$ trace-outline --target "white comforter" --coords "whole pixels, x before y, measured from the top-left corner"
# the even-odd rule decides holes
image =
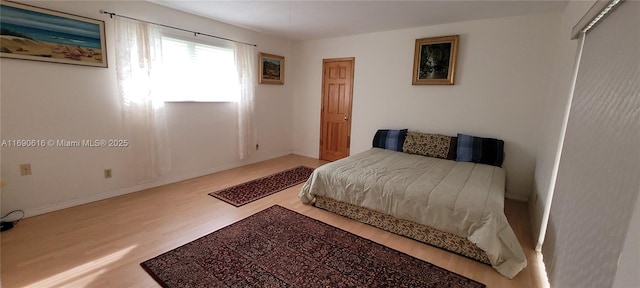
[[[505,173],[502,168],[486,165],[432,158],[376,148],[325,165],[316,169],[303,187],[299,195],[303,203],[311,203],[316,195],[322,196],[367,208],[403,219],[409,220],[464,237],[485,251],[493,267],[504,276],[511,279],[520,271],[526,267],[527,261],[522,249],[504,214]]]

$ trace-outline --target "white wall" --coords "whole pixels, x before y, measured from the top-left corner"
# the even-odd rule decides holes
[[[167,113],[173,166],[169,174],[152,182],[134,178],[128,148],[2,148],[2,212],[23,208],[29,216],[150,187],[292,153],[291,119],[292,115],[290,80],[283,86],[259,85],[256,90],[260,150],[244,161],[239,161],[237,155],[236,108],[234,103],[167,103]],[[118,101],[115,76],[113,21],[108,16],[99,14],[100,9],[138,18],[257,44],[259,51],[282,55],[288,58],[291,54],[290,42],[163,7],[144,1],[54,1],[48,2],[28,2],[33,5],[105,21],[109,64],[109,69],[9,59],[0,59],[1,133],[1,139],[121,139],[124,135]],[[33,172],[32,176],[19,176],[20,163],[31,163]],[[113,179],[103,179],[104,168],[113,168]],[[175,83],[182,86],[190,83]]]
[[[549,200],[549,194],[555,184],[553,180],[554,168],[559,160],[560,152],[559,142],[561,138],[563,123],[568,108],[576,55],[578,48],[578,40],[570,40],[571,29],[589,9],[593,5],[593,1],[570,1],[564,11],[559,27],[555,29],[556,34],[551,44],[556,47],[552,69],[550,69],[551,79],[549,89],[546,93],[545,102],[543,107],[538,114],[537,122],[540,124],[537,132],[539,136],[536,155],[536,163],[535,172],[531,195],[529,202],[530,217],[534,241],[538,241],[544,208]]]
[[[304,42],[293,44],[293,81],[294,152],[318,158],[319,146],[321,76],[322,58],[355,57],[355,70],[352,123],[351,154],[370,149],[375,130],[383,128],[407,128],[418,131],[454,135],[464,133],[479,136],[504,139],[506,156],[504,166],[507,172],[507,197],[526,201],[529,195],[535,167],[539,127],[539,115],[549,85],[554,49],[555,32],[560,20],[559,14],[549,14],[485,20],[415,28]],[[455,86],[411,86],[415,39],[460,34]]]

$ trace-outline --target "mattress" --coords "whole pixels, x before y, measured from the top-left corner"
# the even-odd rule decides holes
[[[495,269],[504,276],[511,279],[527,265],[526,257],[504,214],[505,173],[502,168],[488,165],[433,158],[376,148],[322,166],[316,169],[304,185],[299,195],[302,202],[308,204],[312,203],[317,195],[366,208],[402,219],[411,221],[466,238],[484,251]]]

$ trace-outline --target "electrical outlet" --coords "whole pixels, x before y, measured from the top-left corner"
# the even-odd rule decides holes
[[[23,176],[32,175],[31,166],[29,163],[27,164],[21,164],[20,166],[21,176]]]
[[[112,170],[110,169],[105,169],[104,172],[104,178],[112,178]]]

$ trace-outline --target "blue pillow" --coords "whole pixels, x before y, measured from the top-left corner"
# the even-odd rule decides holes
[[[374,137],[373,142],[373,147],[391,150],[396,151],[403,151],[403,146],[406,136],[408,129],[394,130],[382,129],[377,131]]]
[[[458,134],[457,153],[456,161],[465,162],[470,162],[479,163],[501,167],[504,159],[504,141],[499,139],[476,137],[463,134]]]

